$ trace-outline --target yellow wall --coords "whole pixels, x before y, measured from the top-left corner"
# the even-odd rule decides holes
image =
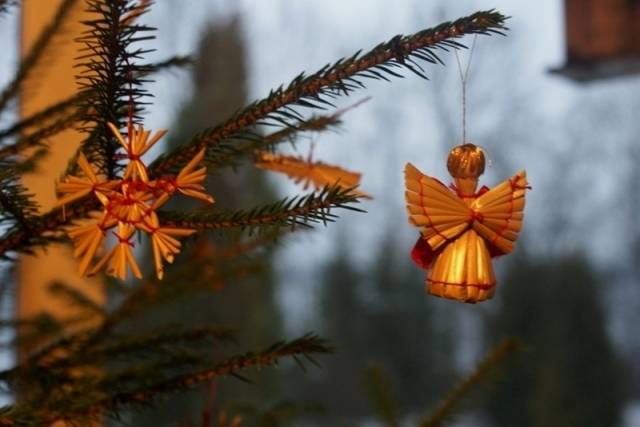
[[[18,290],[17,317],[26,317],[45,311],[59,317],[72,316],[71,308],[51,297],[47,290],[48,285],[54,281],[60,281],[66,284],[79,287],[96,301],[104,303],[105,299],[99,281],[95,279],[80,278],[77,273],[77,263],[68,244],[50,245],[46,250],[38,250],[35,256],[22,256],[17,269]],[[79,43],[72,41],[79,36],[83,28],[80,21],[86,13],[84,1],[80,0],[75,5],[58,36],[54,39],[43,59],[28,79],[21,94],[20,115],[26,116],[68,97],[77,91],[74,76],[79,71],[73,68],[74,58],[78,56]],[[51,149],[46,159],[40,162],[39,170],[24,177],[24,184],[35,194],[43,212],[51,208],[55,200],[55,180],[60,177],[72,155],[82,139],[83,135],[74,130],[67,130],[49,139]],[[22,0],[22,21],[21,50],[24,55],[30,48],[42,30],[51,20],[62,0]],[[22,354],[30,349],[22,349]]]

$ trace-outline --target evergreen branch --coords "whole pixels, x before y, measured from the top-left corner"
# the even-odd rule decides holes
[[[132,120],[137,121],[143,104],[143,99],[148,95],[141,86],[145,81],[142,77],[151,70],[134,62],[150,51],[143,49],[129,49],[132,44],[153,39],[153,36],[145,36],[152,28],[134,23],[138,17],[147,11],[150,2],[139,3],[131,0],[113,0],[106,2],[102,0],[87,0],[89,12],[98,15],[98,18],[83,22],[89,29],[77,40],[84,44],[79,66],[82,70],[78,77],[78,82],[85,96],[84,106],[87,113],[83,119],[83,130],[89,134],[82,144],[82,150],[89,160],[110,179],[114,178],[122,168],[116,156],[119,144],[106,123],[112,123],[118,128],[124,127],[130,114],[128,106],[133,107]]]
[[[8,405],[0,407],[0,427],[45,427],[45,422],[35,412],[31,407],[23,405]]]
[[[307,120],[297,122],[294,126],[286,127],[265,136],[253,131],[248,131],[240,132],[233,138],[225,139],[210,147],[207,151],[205,162],[210,172],[219,168],[233,166],[237,164],[237,158],[253,154],[257,150],[262,150],[271,149],[276,145],[285,142],[294,143],[301,133],[308,132],[321,132],[339,126],[342,122],[339,116],[343,113],[339,111],[335,113],[327,115],[315,115]]]
[[[334,186],[300,197],[285,198],[277,202],[252,209],[247,211],[182,213],[176,212],[161,212],[161,220],[163,224],[180,228],[190,228],[198,230],[214,230],[238,228],[242,230],[248,230],[278,228],[287,226],[293,229],[297,226],[309,227],[315,223],[321,223],[333,222],[337,216],[330,211],[339,208],[362,212],[364,211],[349,205],[358,202],[359,196],[351,193],[352,189],[343,189],[338,186]]]
[[[176,55],[163,60],[152,63],[147,64],[141,67],[141,76],[147,76],[150,74],[161,71],[174,68],[178,68],[178,69],[193,65],[194,59],[189,55]]]
[[[63,0],[50,23],[44,28],[34,43],[34,45],[20,63],[17,71],[14,77],[0,93],[0,112],[5,109],[10,100],[17,95],[22,84],[28,76],[31,71],[37,64],[46,50],[53,38],[62,26],[77,0]]]
[[[76,94],[62,101],[58,102],[19,121],[7,128],[0,130],[0,140],[4,139],[25,131],[27,129],[41,124],[44,122],[53,120],[60,115],[64,115],[68,116],[73,115],[74,111],[69,112],[76,109],[82,96]],[[17,149],[10,149],[9,146],[5,146],[0,148],[3,152],[8,151],[12,154],[21,151]],[[4,159],[5,155],[2,156]]]
[[[13,228],[5,232],[0,238],[0,258],[7,258],[7,252],[12,251],[23,252],[27,252],[34,246],[46,244],[50,242],[59,240],[56,234],[64,226],[70,224],[72,220],[83,218],[93,211],[100,207],[99,203],[92,199],[80,201],[71,205],[67,205],[64,209],[60,208],[56,208],[42,215],[30,217],[26,218],[23,225]]]
[[[93,366],[118,359],[148,359],[154,356],[163,355],[175,356],[186,354],[182,344],[202,341],[210,339],[220,342],[235,342],[235,332],[231,329],[206,325],[185,329],[166,328],[150,332],[144,335],[110,336],[108,332],[104,333],[104,323],[100,327],[86,329],[63,337],[32,355],[24,362],[12,368],[0,372],[0,381],[10,383],[47,385],[54,384],[58,387],[62,384],[72,384],[74,379],[70,372],[84,366]],[[193,354],[187,358],[192,364],[195,359]]]
[[[4,371],[0,371],[0,381],[9,382],[19,380],[24,383],[37,382],[46,377],[59,374],[51,370],[55,367],[71,367],[75,364],[82,364],[83,355],[93,354],[90,359],[97,360],[104,351],[97,349],[119,345],[132,346],[111,334],[121,322],[142,311],[167,301],[175,301],[179,296],[205,289],[210,289],[213,283],[234,274],[238,276],[242,273],[248,273],[245,266],[229,266],[227,261],[224,270],[218,269],[212,273],[204,273],[206,269],[194,266],[193,261],[187,266],[169,270],[166,282],[160,288],[157,283],[149,283],[135,288],[126,294],[121,304],[113,311],[103,316],[99,324],[77,330],[73,333],[62,336],[30,355],[19,365]],[[165,331],[164,334],[175,334],[166,339],[166,344],[171,344],[176,338],[176,333],[186,340],[195,340],[199,337],[217,336],[221,339],[232,339],[231,331],[226,332],[219,328],[200,327],[185,331]],[[41,322],[47,329],[43,332],[60,332],[62,324],[56,320],[52,326],[47,320],[55,321],[44,317]],[[40,326],[34,318],[30,320],[5,321],[6,325]],[[147,345],[159,345],[160,342],[147,341]],[[145,337],[139,337],[134,340],[140,343]],[[114,352],[107,350],[108,354],[113,355]],[[156,290],[149,293],[150,287]],[[155,339],[150,335],[149,340]]]
[[[45,140],[63,131],[72,127],[74,123],[84,116],[84,112],[78,110],[59,119],[48,125],[37,130],[30,134],[21,137],[14,143],[0,147],[0,160],[4,160],[8,157],[15,155],[27,149],[39,146],[48,148]]]
[[[420,427],[438,427],[443,425],[451,415],[454,409],[461,404],[462,400],[472,391],[474,387],[486,379],[492,371],[496,369],[501,361],[514,352],[522,349],[522,345],[518,340],[507,338],[500,343],[491,351],[487,355],[477,366],[473,372],[451,391],[447,398],[439,404],[433,412],[429,416],[422,419],[419,424]]]
[[[53,282],[48,289],[49,293],[54,297],[59,297],[64,299],[69,302],[70,305],[80,308],[89,313],[102,317],[106,316],[105,308],[102,305],[95,302],[79,289],[59,282]]]
[[[10,225],[10,230],[24,230],[27,234],[37,215],[38,206],[33,199],[33,195],[28,193],[27,189],[21,184],[19,177],[18,172],[13,164],[4,162],[0,162],[0,225],[5,226]],[[29,237],[31,239],[39,239],[34,235]]]
[[[146,383],[129,390],[115,389],[108,386],[102,388],[100,382],[92,384],[91,390],[103,390],[97,394],[97,399],[93,401],[77,398],[87,395],[87,391],[82,389],[77,390],[61,395],[57,401],[50,404],[50,410],[58,412],[47,417],[46,422],[51,423],[58,421],[69,421],[82,417],[92,417],[116,413],[123,406],[147,402],[159,396],[190,388],[223,376],[238,376],[243,372],[249,369],[276,365],[280,359],[287,357],[298,357],[303,356],[310,359],[311,355],[331,353],[333,351],[324,340],[314,335],[306,335],[293,341],[277,343],[262,351],[256,353],[251,352],[232,357],[201,371],[182,374],[153,383],[147,379]],[[64,408],[70,402],[74,403],[74,408]]]
[[[235,342],[235,333],[232,329],[207,325],[195,327],[185,330],[181,329],[173,330],[172,328],[152,331],[147,334],[136,336],[113,337],[103,343],[98,343],[82,351],[65,352],[61,355],[55,355],[51,358],[46,359],[34,366],[30,366],[17,371],[17,376],[25,378],[37,378],[40,383],[47,376],[63,378],[68,375],[69,370],[73,371],[84,366],[91,366],[120,359],[132,360],[137,358],[148,359],[156,355],[168,354],[175,349],[180,350],[173,353],[185,353],[180,345],[207,340],[214,340],[221,343],[230,342]],[[74,379],[62,380],[71,383]],[[194,357],[190,355],[189,360],[193,361]]]
[[[201,148],[214,146],[224,139],[233,138],[244,129],[262,124],[290,126],[291,121],[302,120],[302,116],[294,107],[321,108],[332,105],[329,100],[336,97],[349,94],[359,88],[364,87],[363,78],[389,80],[389,76],[402,77],[394,68],[405,69],[427,78],[416,59],[434,64],[443,63],[433,50],[465,47],[455,40],[467,34],[503,34],[505,17],[494,11],[476,13],[453,22],[446,22],[432,29],[424,30],[409,36],[397,36],[385,43],[381,43],[362,56],[359,51],[349,58],[340,59],[336,63],[325,66],[309,77],[303,73],[296,77],[286,88],[282,86],[272,92],[264,99],[255,102],[237,113],[227,121],[217,126],[203,131],[190,142],[179,147],[170,153],[157,159],[151,166],[152,173],[157,176],[176,169],[190,160]]]
[[[186,330],[170,330],[164,329],[140,336],[126,336],[119,339],[114,342],[101,345],[89,351],[89,357],[85,357],[89,363],[95,355],[103,358],[99,360],[108,360],[112,357],[129,357],[138,352],[149,352],[164,345],[174,345],[178,343],[193,342],[200,342],[205,339],[213,339],[219,342],[235,342],[235,333],[234,329],[206,325],[194,327]]]
[[[0,343],[0,347],[11,348],[30,348],[31,346],[40,344],[44,341],[54,339],[60,336],[64,331],[87,323],[95,319],[85,315],[70,317],[63,320],[55,318],[48,313],[42,313],[27,319],[20,319],[4,320],[0,321],[0,327],[8,327],[13,324],[15,328],[20,328],[17,332],[14,338]],[[4,379],[5,375],[12,376],[6,371],[0,371],[0,379]],[[10,369],[10,371],[17,371],[17,369]]]
[[[370,365],[365,372],[365,385],[369,393],[369,395],[379,415],[387,427],[400,427],[398,406],[396,397],[392,393],[391,386],[382,366],[378,365]]]
[[[37,329],[56,330],[56,331],[60,329],[60,321],[48,313],[41,313],[28,319],[4,319],[0,320],[0,328],[7,328],[14,329],[27,327]]]
[[[83,104],[86,97],[94,94],[90,91],[84,91],[67,98],[31,115],[0,131],[0,140],[17,134],[30,127],[39,125],[46,121],[51,120],[59,115],[66,114],[67,118],[72,115],[77,120],[77,115],[81,115],[84,113],[77,108]],[[193,64],[193,59],[189,56],[174,56],[164,60],[148,64],[141,67],[144,72],[139,76],[145,76],[168,69],[175,68],[181,68]],[[1,154],[7,151],[12,154],[22,150],[16,147],[5,146],[0,149]],[[6,155],[0,154],[0,160]],[[70,114],[68,110],[74,110]]]
[[[221,290],[223,286],[223,281],[236,281],[249,275],[254,275],[263,272],[264,268],[254,262],[250,263],[242,262],[227,262],[213,263],[206,257],[191,259],[186,263],[181,263],[168,270],[164,282],[158,283],[155,278],[140,287],[135,288],[126,294],[124,301],[107,319],[106,326],[112,327],[143,310],[148,310],[161,304],[169,302],[175,302],[182,298],[202,291],[213,292]]]

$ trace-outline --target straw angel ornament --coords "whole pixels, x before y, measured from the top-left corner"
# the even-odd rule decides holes
[[[447,167],[455,182],[449,188],[436,179],[423,174],[409,162],[405,168],[406,198],[409,222],[420,229],[421,236],[412,251],[412,258],[420,267],[430,270],[425,284],[429,294],[469,303],[475,303],[489,299],[494,295],[496,283],[491,259],[496,256],[511,253],[522,225],[527,185],[526,172],[522,170],[492,189],[484,186],[476,192],[479,176],[484,172],[485,158],[482,149],[469,143],[452,148],[448,158]]]

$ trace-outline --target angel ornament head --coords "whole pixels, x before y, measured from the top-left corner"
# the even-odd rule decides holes
[[[495,293],[496,281],[492,266],[492,258],[512,251],[522,225],[527,185],[526,172],[521,171],[490,190],[486,185],[477,190],[479,178],[485,167],[485,157],[482,149],[474,144],[467,143],[454,147],[449,153],[447,167],[454,181],[449,187],[434,178],[423,174],[409,162],[405,168],[406,201],[410,223],[419,228],[421,235],[412,251],[412,258],[420,267],[429,270],[426,282],[427,292],[433,295],[469,303],[474,303],[490,299]]]

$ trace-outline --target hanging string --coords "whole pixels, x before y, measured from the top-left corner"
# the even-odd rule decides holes
[[[467,96],[467,84],[470,66],[472,61],[473,55],[475,48],[477,37],[477,33],[473,39],[468,61],[467,62],[465,70],[463,71],[461,63],[458,54],[457,50],[454,51],[456,59],[461,82],[462,90],[462,144],[466,143],[466,118]]]

